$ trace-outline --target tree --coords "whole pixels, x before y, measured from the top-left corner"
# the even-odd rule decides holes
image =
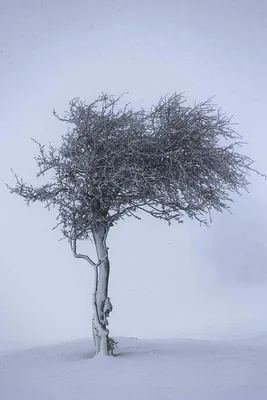
[[[74,98],[70,103],[69,111],[61,118],[54,110],[54,114],[59,120],[71,125],[66,134],[62,136],[62,145],[57,148],[50,144],[46,147],[38,142],[39,152],[36,160],[39,171],[37,178],[52,172],[51,179],[39,187],[28,185],[15,174],[16,184],[12,187],[8,186],[11,193],[16,193],[25,199],[27,204],[37,201],[44,203],[46,207],[56,206],[58,211],[56,227],[60,227],[64,237],[69,241],[74,256],[85,260],[94,268],[93,315],[93,334],[96,352],[107,355],[112,354],[116,342],[109,336],[108,319],[112,306],[108,293],[110,266],[106,241],[110,228],[125,216],[133,216],[140,219],[140,211],[168,222],[175,221],[182,223],[186,215],[203,223],[207,224],[206,215],[210,215],[212,210],[222,211],[230,208],[231,195],[247,188],[249,183],[247,178],[252,169],[252,159],[237,152],[237,148],[242,145],[241,138],[233,129],[231,120],[215,108],[210,100],[192,107],[186,105],[184,97],[179,94],[161,98],[158,104],[147,111],[143,109],[135,111],[127,105],[123,108],[119,108],[119,98],[102,94],[91,105]],[[77,253],[77,241],[88,240],[93,236],[97,257],[96,263],[87,255]]]

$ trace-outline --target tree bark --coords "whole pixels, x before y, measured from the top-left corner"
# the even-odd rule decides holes
[[[110,267],[108,256],[108,249],[106,245],[106,239],[108,232],[108,228],[104,225],[97,225],[92,231],[97,253],[98,263],[95,269],[95,286],[93,296],[93,301],[94,313],[92,326],[93,330],[93,335],[95,344],[96,354],[108,355],[112,354],[112,349],[111,342],[109,337],[108,322],[107,318],[112,310],[112,305],[108,296],[108,290]]]

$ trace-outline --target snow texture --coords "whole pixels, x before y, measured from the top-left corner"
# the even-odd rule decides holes
[[[158,400],[267,400],[267,336],[254,339],[223,341],[167,340],[147,341],[132,339],[119,339],[119,350],[116,357],[104,357],[99,355],[93,359],[93,342],[84,341],[69,343],[47,348],[38,348],[17,352],[0,354],[0,400],[143,400],[147,399]]]

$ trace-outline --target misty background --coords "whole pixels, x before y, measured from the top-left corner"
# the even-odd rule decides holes
[[[1,0],[0,5],[0,80],[1,96],[0,119],[1,244],[0,261],[0,350],[52,343],[91,336],[91,309],[92,272],[85,262],[74,259],[67,243],[61,240],[60,230],[52,231],[55,221],[56,211],[47,212],[39,203],[28,208],[20,197],[10,195],[3,183],[13,183],[11,167],[28,182],[36,183],[34,157],[38,150],[31,137],[43,143],[60,144],[61,135],[66,132],[67,126],[55,119],[52,113],[54,107],[59,114],[67,110],[69,101],[75,96],[90,103],[103,91],[117,96],[126,91],[123,101],[132,103],[133,108],[149,107],[167,93],[184,92],[190,104],[216,96],[214,101],[228,115],[234,114],[236,129],[248,144],[241,150],[255,160],[255,168],[267,173],[267,139],[266,135],[267,85],[267,2],[259,0],[218,0],[104,1]],[[235,197],[231,213],[213,214],[213,223],[207,228],[185,218],[185,224],[169,226],[165,223],[146,216],[141,221],[126,219],[111,230],[108,241],[111,263],[110,294],[114,307],[110,320],[112,336],[213,338],[267,333],[267,318],[265,309],[267,302],[267,182],[255,175],[251,177],[250,193]],[[92,258],[95,251],[89,241],[84,248]]]

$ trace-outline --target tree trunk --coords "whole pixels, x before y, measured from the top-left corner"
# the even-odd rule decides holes
[[[106,245],[106,240],[108,229],[105,225],[99,225],[92,230],[92,231],[97,253],[98,263],[95,269],[95,286],[93,296],[93,303],[94,313],[92,326],[93,330],[93,334],[96,352],[96,354],[109,355],[113,354],[113,340],[109,337],[108,322],[107,318],[112,310],[112,305],[108,296],[108,290],[110,266],[108,256],[108,249]]]

